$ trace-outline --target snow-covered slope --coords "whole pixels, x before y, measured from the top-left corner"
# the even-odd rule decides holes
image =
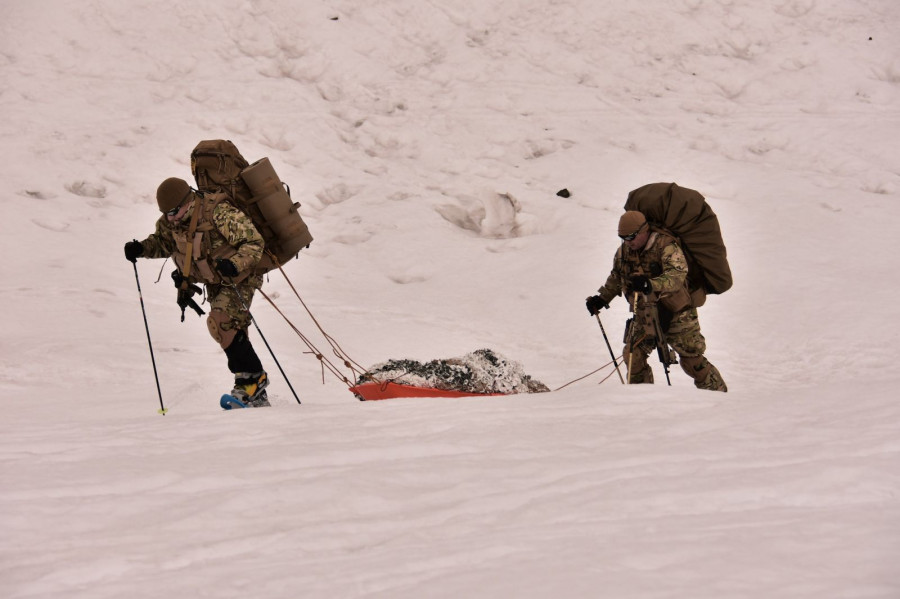
[[[448,3],[257,0],[185,3],[39,0],[6,4],[0,28],[0,160],[7,166],[0,195],[3,261],[0,389],[9,404],[0,426],[0,594],[10,597],[304,596],[885,597],[900,595],[896,558],[900,541],[900,409],[894,399],[900,368],[892,350],[900,328],[892,261],[892,223],[898,221],[900,105],[900,4],[873,0],[652,0],[639,5],[581,0]],[[251,335],[272,377],[273,409],[221,414],[216,399],[231,386],[223,355],[192,313],[182,325],[166,266],[141,260],[138,267],[167,416],[161,418],[133,270],[121,245],[153,230],[156,185],[167,176],[190,177],[189,153],[199,139],[231,138],[250,160],[267,155],[290,187],[317,241],[286,269],[308,307],[351,357],[365,366],[397,357],[425,361],[492,347],[554,390],[609,361],[599,330],[582,303],[606,277],[616,245],[615,225],[628,191],[651,181],[675,181],[706,194],[722,223],[736,286],[700,310],[709,352],[732,391],[723,396],[696,391],[676,368],[672,387],[627,388],[598,374],[553,393],[512,398],[358,403],[338,379],[323,376],[314,357],[271,308],[258,298],[253,313],[304,404],[298,407],[255,331]],[[264,288],[322,351],[330,351],[288,286],[276,273]],[[627,306],[620,300],[601,316],[614,344],[620,339]]]

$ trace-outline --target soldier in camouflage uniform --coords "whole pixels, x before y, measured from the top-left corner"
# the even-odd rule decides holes
[[[676,239],[663,231],[651,226],[641,212],[627,210],[620,219],[618,232],[623,241],[615,256],[612,270],[605,284],[598,290],[599,294],[586,299],[588,312],[595,316],[601,308],[608,308],[613,298],[624,293],[634,314],[626,329],[623,359],[629,366],[629,383],[653,383],[653,374],[647,359],[656,347],[652,317],[653,303],[658,310],[659,320],[668,344],[679,356],[682,369],[693,379],[697,388],[724,392],[728,390],[718,370],[705,358],[706,343],[700,329],[697,311],[693,305],[687,283],[687,265],[685,257]]]
[[[268,384],[267,376],[247,334],[251,320],[248,310],[255,291],[262,286],[263,277],[252,272],[264,253],[264,240],[250,219],[228,201],[226,194],[196,192],[183,179],[171,178],[163,182],[157,190],[157,201],[162,215],[156,222],[155,232],[142,241],[135,240],[125,244],[125,257],[134,263],[137,258],[173,258],[179,270],[173,274],[177,284],[182,279],[178,294],[178,303],[182,310],[193,302],[191,288],[196,283],[204,283],[210,308],[207,323],[210,334],[222,347],[228,359],[228,367],[235,376],[233,395],[251,407],[269,406],[265,389]]]

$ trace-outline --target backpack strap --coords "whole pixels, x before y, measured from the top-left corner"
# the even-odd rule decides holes
[[[204,198],[202,194],[197,193],[195,196],[193,211],[189,225],[187,237],[187,252],[184,262],[182,274],[183,278],[182,286],[186,289],[189,280],[193,259],[195,239],[194,238],[200,214],[203,210]]]

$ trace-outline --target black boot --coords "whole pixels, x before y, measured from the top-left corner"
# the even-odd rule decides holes
[[[270,406],[265,389],[268,385],[268,379],[259,359],[249,340],[246,331],[240,330],[237,334],[231,344],[225,350],[228,361],[229,370],[235,374],[235,384],[231,394],[250,407],[265,407]]]
[[[263,371],[251,373],[247,372],[235,373],[235,385],[231,395],[239,400],[249,407],[268,407],[270,406],[265,389],[268,385],[267,373]]]

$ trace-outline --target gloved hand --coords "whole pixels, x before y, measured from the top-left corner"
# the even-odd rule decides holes
[[[131,241],[126,243],[124,247],[125,258],[133,263],[136,263],[136,259],[143,254],[143,248],[142,243],[136,240]]]
[[[642,275],[639,275],[631,277],[630,282],[631,289],[635,291],[647,294],[652,293],[652,286],[649,277]]]
[[[232,278],[238,275],[238,271],[236,267],[233,262],[228,259],[216,259],[215,269],[224,277]]]
[[[597,295],[586,298],[586,305],[588,312],[592,315],[598,314],[601,309],[608,309],[609,305],[601,296]]]

